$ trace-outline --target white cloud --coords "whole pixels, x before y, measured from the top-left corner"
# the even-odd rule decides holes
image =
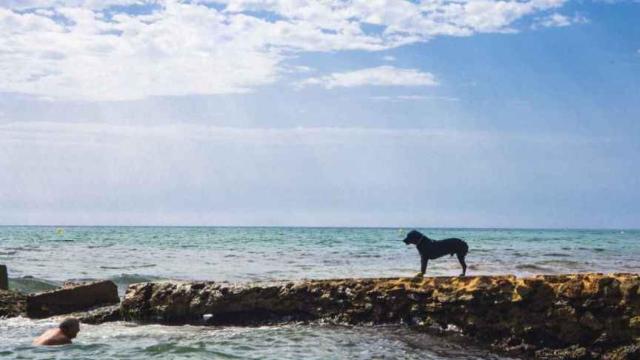
[[[284,65],[282,66],[281,67],[281,72],[296,73],[300,74],[305,73],[309,73],[317,71],[315,70],[317,69],[308,66],[300,65],[292,66]]]
[[[66,99],[97,100],[123,100],[166,95],[212,94],[246,92],[252,88],[275,80],[282,55],[256,45],[256,39],[246,39],[242,42],[237,41],[237,28],[261,26],[259,22],[239,17],[229,19],[212,9],[179,4],[167,5],[161,13],[135,17],[118,13],[111,22],[101,18],[100,14],[87,9],[73,8],[59,8],[56,12],[58,16],[64,16],[72,25],[64,25],[50,18],[33,14],[20,14],[0,8],[0,30],[5,36],[0,37],[0,47],[4,50],[0,56],[0,90]]]
[[[328,29],[341,29],[349,23],[364,23],[383,26],[385,38],[403,41],[398,37],[415,36],[421,39],[439,35],[468,35],[479,32],[492,32],[509,30],[514,21],[537,12],[560,7],[566,0],[536,0],[514,1],[477,0],[469,1],[424,0],[415,2],[402,0],[380,1],[361,0],[351,1],[332,1],[320,2],[313,0],[220,0],[215,2],[227,4],[227,11],[238,12],[249,10],[259,10],[272,12],[287,18],[323,26]]]
[[[581,15],[576,14],[572,17],[566,16],[558,13],[554,13],[547,16],[538,18],[536,20],[532,26],[532,28],[564,27],[569,26],[575,24],[583,24],[588,22],[588,19]]]
[[[391,62],[395,61],[396,59],[394,56],[388,55],[382,58],[384,61]]]
[[[299,87],[303,87],[313,85],[318,85],[330,89],[338,87],[352,87],[368,85],[381,86],[436,86],[437,82],[432,74],[414,69],[406,69],[396,68],[392,66],[380,66],[347,72],[335,73],[325,76],[305,79],[297,84]]]
[[[92,9],[102,9],[114,6],[141,5],[153,3],[153,0],[0,0],[0,7],[22,10],[31,9],[39,9],[57,7],[80,7]]]
[[[251,91],[257,87],[275,82],[288,70],[285,63],[287,58],[301,52],[318,52],[352,50],[379,51],[417,42],[423,42],[437,36],[468,36],[478,33],[515,31],[514,23],[519,20],[561,7],[567,0],[485,1],[416,1],[394,0],[377,2],[366,0],[345,1],[279,0],[258,1],[248,0],[204,0],[188,2],[173,0],[54,0],[34,1],[0,0],[0,92],[22,93],[54,99],[87,100],[128,100],[156,96],[238,93]],[[148,11],[127,12],[127,6],[141,6]],[[256,14],[271,14],[267,18]]]

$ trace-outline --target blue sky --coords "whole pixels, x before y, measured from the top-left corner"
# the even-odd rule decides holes
[[[309,2],[300,0],[158,1],[136,0],[0,1],[0,224],[104,224],[523,227],[638,228],[640,219],[640,4],[633,1],[395,1]]]

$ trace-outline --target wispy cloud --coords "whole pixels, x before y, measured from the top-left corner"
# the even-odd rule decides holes
[[[562,7],[566,0],[493,1],[488,0],[464,2],[434,1],[415,2],[399,0],[385,2],[359,1],[301,1],[207,0],[186,2],[154,0],[78,0],[70,1],[54,0],[34,1],[3,0],[0,6],[0,91],[27,94],[55,99],[86,100],[128,100],[156,96],[241,93],[275,82],[288,72],[284,62],[292,55],[303,52],[321,52],[350,50],[381,51],[442,36],[469,36],[480,33],[517,31],[515,24],[547,11]],[[430,82],[428,75],[421,74],[419,82]],[[375,25],[379,29],[371,32],[366,25]]]
[[[600,184],[615,183],[621,191],[603,194],[616,206],[618,201],[628,201],[636,186],[634,177],[624,176],[635,159],[630,155],[612,162],[610,154],[629,154],[601,137],[585,138],[573,135],[425,129],[319,128],[283,128],[279,129],[227,128],[183,123],[163,126],[117,125],[106,123],[20,122],[0,125],[0,223],[141,224],[157,223],[190,224],[224,224],[310,225],[290,215],[304,213],[318,225],[381,225],[429,220],[441,224],[470,226],[470,222],[450,223],[439,217],[443,214],[458,219],[461,209],[484,216],[483,226],[495,226],[496,218],[486,217],[487,207],[497,213],[510,214],[514,207],[526,205],[526,209],[541,209],[539,213],[528,211],[525,216],[547,219],[548,209],[558,205],[558,198],[569,195],[581,199]],[[444,204],[431,212],[426,204]],[[159,219],[158,215],[175,217],[172,221]],[[504,220],[513,226],[513,218],[505,216]]]
[[[482,132],[463,132],[451,130],[413,129],[395,129],[323,127],[273,128],[246,128],[183,124],[147,126],[135,125],[116,125],[104,123],[68,123],[46,122],[29,122],[0,124],[0,143],[23,146],[28,145],[63,146],[71,145],[78,146],[121,146],[126,143],[134,144],[143,143],[149,144],[200,143],[211,145],[245,145],[250,144],[254,146],[273,145],[303,145],[308,146],[334,144],[352,144],[356,143],[369,144],[373,139],[375,144],[383,141],[394,142],[401,138],[404,142],[414,140],[419,141],[424,138],[461,139],[480,141],[490,139],[493,135]]]
[[[533,29],[539,28],[560,27],[566,27],[575,24],[584,24],[590,22],[587,18],[581,15],[577,14],[571,17],[558,13],[554,13],[543,17],[538,17],[532,25]]]
[[[329,89],[338,87],[375,86],[436,86],[437,82],[432,74],[427,72],[422,72],[416,69],[404,69],[391,66],[380,66],[347,72],[335,73],[328,75],[319,77],[309,78],[297,83],[297,87],[304,87],[313,85],[317,85]]]
[[[413,95],[398,95],[396,96],[376,96],[372,97],[373,100],[384,101],[398,102],[407,101],[420,101],[431,100],[440,101],[457,102],[461,100],[457,97],[439,96]]]
[[[247,128],[189,124],[155,125],[117,125],[106,123],[78,123],[39,121],[35,122],[17,122],[0,124],[0,144],[18,146],[30,152],[32,145],[58,146],[79,145],[94,147],[116,145],[124,150],[123,143],[136,147],[147,146],[151,147],[172,144],[194,144],[201,143],[209,146],[224,145],[245,145],[249,144],[258,146],[285,145],[302,145],[306,146],[340,144],[377,144],[381,142],[411,144],[420,144],[426,139],[455,143],[462,141],[480,143],[490,143],[499,139],[517,142],[568,144],[577,144],[606,143],[608,139],[584,137],[577,135],[568,136],[562,135],[533,136],[507,132],[465,131],[446,129],[422,129],[418,128],[398,129],[358,127],[307,127],[285,128]],[[419,99],[440,99],[457,102],[457,98],[421,97]],[[405,96],[406,100],[418,98],[414,96]],[[179,146],[173,150],[181,151]]]

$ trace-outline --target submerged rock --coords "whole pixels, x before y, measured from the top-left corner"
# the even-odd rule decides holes
[[[100,306],[116,304],[119,302],[117,287],[112,281],[99,281],[68,286],[58,289],[26,296],[26,311],[28,317],[35,318],[40,318],[86,310]]]
[[[401,322],[419,327],[439,327],[443,329],[457,329],[464,334],[484,342],[495,349],[518,355],[525,355],[547,359],[635,358],[640,340],[640,276],[633,274],[582,274],[518,278],[514,276],[498,276],[371,279],[312,280],[295,283],[259,286],[244,286],[205,282],[165,282],[134,284],[130,286],[121,305],[121,312],[124,319],[171,324],[197,324],[256,325],[273,322],[319,320],[354,324],[363,323],[394,323]]]
[[[119,304],[116,305],[102,306],[85,311],[72,313],[63,315],[66,317],[73,317],[77,318],[80,322],[88,324],[100,324],[108,322],[119,321],[122,319]]]

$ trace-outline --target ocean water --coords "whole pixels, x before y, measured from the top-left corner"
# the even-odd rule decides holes
[[[191,279],[236,282],[262,282],[310,278],[411,276],[419,270],[419,257],[415,248],[406,246],[400,241],[408,229],[376,228],[196,227],[34,227],[0,226],[0,264],[8,265],[11,287],[28,292],[52,288],[67,280],[111,279],[117,282],[122,293],[129,283],[158,279]],[[54,325],[54,320],[36,321],[18,318],[0,321],[0,358],[13,358],[191,358],[291,359],[298,358],[394,358],[459,359],[492,358],[483,350],[455,340],[455,336],[442,337],[415,333],[399,325],[372,328],[298,324],[255,328],[222,328],[178,327],[116,323],[84,327],[75,345],[50,349],[30,347],[31,339],[48,326]],[[640,268],[640,230],[514,230],[492,229],[419,229],[432,238],[461,237],[469,243],[468,274],[514,274],[521,275],[578,272],[638,272]],[[431,262],[426,275],[457,275],[461,271],[455,257],[446,257]]]

